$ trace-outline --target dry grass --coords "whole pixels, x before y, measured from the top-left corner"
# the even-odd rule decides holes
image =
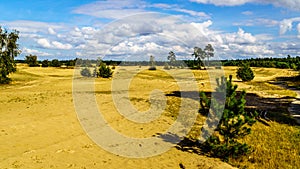
[[[252,133],[244,139],[245,142],[253,147],[254,152],[248,156],[240,160],[232,161],[232,163],[240,168],[250,168],[248,169],[265,168],[272,169],[277,168],[292,169],[296,169],[300,168],[300,128],[295,126],[291,126],[286,124],[281,124],[277,122],[269,122],[270,127],[259,122],[253,126]]]

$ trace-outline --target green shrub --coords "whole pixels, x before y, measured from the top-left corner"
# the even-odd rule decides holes
[[[217,116],[220,120],[213,134],[206,140],[202,146],[204,151],[205,152],[214,157],[222,158],[224,161],[228,161],[230,157],[235,158],[250,153],[250,147],[244,143],[240,143],[240,139],[247,135],[251,133],[251,127],[255,122],[255,118],[257,117],[257,113],[246,112],[244,108],[245,108],[246,101],[245,99],[246,93],[244,90],[238,97],[236,91],[238,86],[232,84],[232,78],[231,74],[228,81],[224,76],[219,82],[219,78],[217,81],[218,85],[216,92],[226,92],[226,97],[223,99],[219,96],[218,98],[209,100],[205,94],[201,91],[201,105],[204,110],[208,113],[209,107],[214,113],[215,118],[208,119],[208,125],[210,121],[215,122]],[[208,132],[209,128],[204,128],[203,133]],[[225,98],[225,107],[224,104],[224,100]]]
[[[107,78],[111,77],[113,73],[110,67],[105,64],[106,63],[101,62],[99,66],[99,68],[98,77]]]
[[[82,76],[87,77],[91,77],[91,72],[89,68],[86,67],[82,69],[80,73],[81,73]]]
[[[249,81],[253,80],[255,76],[252,70],[248,64],[243,64],[243,65],[239,67],[236,73],[238,79],[241,79],[243,81]]]

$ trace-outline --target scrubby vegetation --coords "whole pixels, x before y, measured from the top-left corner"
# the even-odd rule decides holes
[[[111,77],[113,73],[110,67],[105,64],[106,63],[100,62],[99,69],[100,70],[96,73],[98,77],[107,78]]]
[[[84,67],[86,68],[83,68],[80,72],[81,75],[85,77],[91,77],[91,72],[89,68],[88,67]]]
[[[49,61],[47,60],[43,60],[42,63],[42,67],[48,67],[49,65]]]

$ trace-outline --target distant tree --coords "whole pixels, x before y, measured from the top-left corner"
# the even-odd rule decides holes
[[[149,70],[156,70],[155,63],[155,61],[154,56],[150,55],[150,66]]]
[[[89,68],[85,67],[86,68],[83,68],[80,72],[81,75],[85,77],[91,77],[91,72]]]
[[[166,58],[170,61],[170,65],[172,66],[176,66],[176,56],[174,52],[172,51],[170,51],[168,57]]]
[[[249,65],[244,63],[243,65],[242,63],[241,67],[240,65],[236,73],[237,78],[242,80],[243,81],[249,81],[253,80],[255,76],[252,70]]]
[[[77,59],[73,60],[68,60],[66,63],[67,68],[68,67],[73,66],[75,66],[76,60]]]
[[[214,57],[214,49],[211,44],[209,44],[205,47],[204,51],[208,60],[207,66],[209,67],[209,58]]]
[[[169,70],[170,68],[169,64],[166,62],[165,63],[163,68],[166,70]]]
[[[61,66],[61,62],[57,59],[54,59],[52,60],[50,65],[53,67],[60,67]]]
[[[21,52],[19,49],[19,44],[18,46],[17,41],[19,38],[19,32],[15,30],[9,33],[7,30],[3,30],[0,26],[0,82],[1,84],[8,83],[12,80],[7,76],[11,73],[15,72],[16,70],[16,66],[14,58],[20,54]]]
[[[37,61],[37,56],[35,55],[31,55],[31,54],[27,56],[26,55],[25,60],[29,67],[35,67],[39,66],[38,62]]]
[[[197,62],[199,70],[200,68],[201,70],[201,67],[203,64],[202,60],[205,59],[206,55],[204,51],[200,48],[198,47],[194,47],[194,51],[192,55],[193,57],[194,55],[194,58]]]
[[[285,62],[277,62],[275,63],[276,67],[277,68],[286,69],[290,68],[289,64]]]
[[[49,61],[47,60],[43,60],[42,63],[42,67],[48,67],[49,65]]]

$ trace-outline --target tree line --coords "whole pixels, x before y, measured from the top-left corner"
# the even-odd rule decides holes
[[[274,68],[289,69],[300,70],[300,56],[292,57],[289,54],[287,57],[283,58],[271,58],[273,57],[267,58],[255,58],[240,60],[241,59],[233,60],[223,60],[222,63],[223,66],[239,66],[243,64],[247,64],[252,67],[257,67]]]

